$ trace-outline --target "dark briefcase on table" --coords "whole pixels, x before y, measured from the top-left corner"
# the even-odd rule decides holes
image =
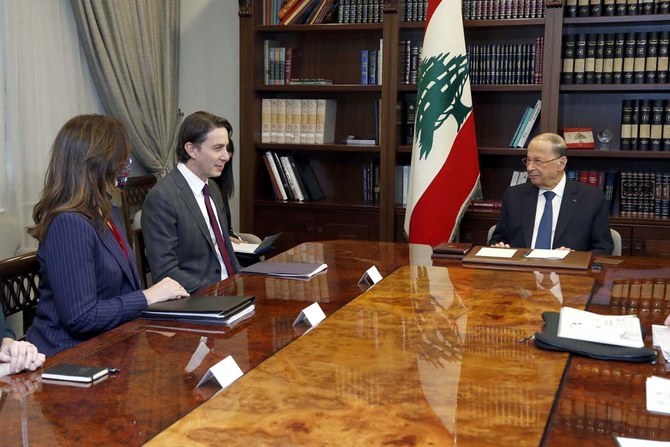
[[[534,336],[534,341],[537,347],[547,350],[567,352],[602,360],[610,360],[640,363],[649,363],[656,360],[656,352],[650,348],[636,348],[617,346],[591,342],[561,337],[557,336],[559,317],[559,312],[551,312],[547,311],[542,313],[542,317],[545,323],[545,327],[543,332],[537,332]]]

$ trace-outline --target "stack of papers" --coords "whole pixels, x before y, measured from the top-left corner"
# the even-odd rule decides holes
[[[309,278],[327,269],[327,264],[305,263],[293,263],[267,262],[260,262],[247,267],[241,270],[240,273],[244,273],[259,274],[291,278]]]
[[[670,327],[663,325],[652,325],[653,345],[660,348],[662,352],[665,359],[670,361]]]
[[[635,315],[601,315],[569,307],[562,307],[560,313],[557,336],[561,337],[605,344],[637,348],[644,347],[639,318]]]

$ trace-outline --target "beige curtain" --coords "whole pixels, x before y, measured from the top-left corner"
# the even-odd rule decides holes
[[[174,150],[178,120],[178,86],[179,20],[180,0],[71,0],[80,40],[85,52],[100,99],[107,113],[124,121],[130,134],[133,145],[133,157],[150,172],[163,174],[174,166]]]

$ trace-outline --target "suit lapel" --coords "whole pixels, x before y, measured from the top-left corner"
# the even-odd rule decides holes
[[[566,179],[566,183],[564,193],[559,212],[559,215],[554,236],[554,242],[559,241],[566,230],[569,222],[571,222],[572,217],[578,206],[580,201],[579,192],[575,185],[572,181]]]
[[[135,265],[132,251],[126,240],[125,243],[128,254],[128,258],[125,256],[121,247],[110,229],[106,228],[104,232],[97,231],[104,246],[116,261],[135,289],[140,289],[141,287],[139,277]],[[112,212],[115,223],[121,232],[120,220],[118,217],[118,209],[113,208]]]
[[[523,220],[523,228],[524,242],[526,247],[530,247],[532,242],[534,224],[537,204],[537,196],[538,192],[537,188],[530,183],[526,183],[525,193],[523,197],[523,208],[529,210],[529,212],[522,212]]]
[[[203,236],[208,242],[212,250],[216,251],[206,222],[193,193],[188,183],[178,169],[173,169],[171,174],[174,180],[178,190],[178,194],[186,207],[192,215]]]

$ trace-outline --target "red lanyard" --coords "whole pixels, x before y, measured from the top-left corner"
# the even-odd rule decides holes
[[[128,255],[126,246],[120,233],[118,229],[112,220],[108,220],[108,225],[117,241],[119,244],[123,252],[126,259],[128,259]]]

